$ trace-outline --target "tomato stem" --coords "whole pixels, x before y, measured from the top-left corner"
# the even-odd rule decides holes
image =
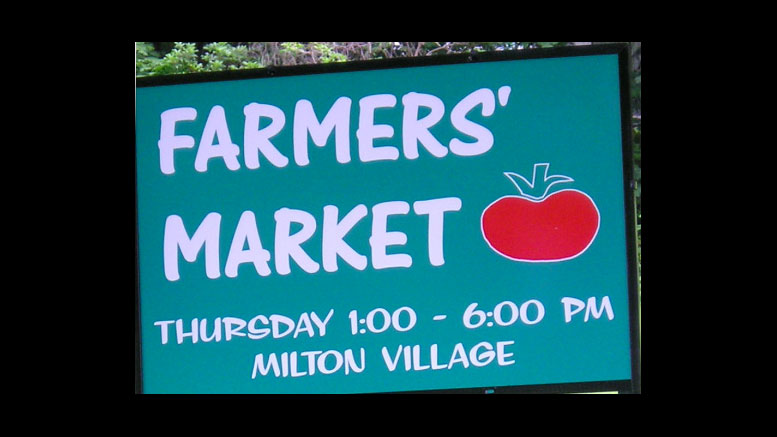
[[[531,182],[521,175],[513,172],[504,172],[505,176],[516,186],[521,196],[534,200],[542,200],[547,196],[551,187],[559,183],[573,182],[572,178],[562,175],[548,175],[549,163],[537,163],[534,164]]]

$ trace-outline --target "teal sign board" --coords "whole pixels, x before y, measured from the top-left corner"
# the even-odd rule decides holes
[[[378,62],[264,71],[248,74],[137,81],[136,110],[138,305],[142,386],[143,393],[346,393],[457,390],[633,389],[635,380],[633,235],[625,127],[623,49],[619,46],[591,51],[551,52],[529,58],[514,54],[477,58],[444,58],[402,64]]]

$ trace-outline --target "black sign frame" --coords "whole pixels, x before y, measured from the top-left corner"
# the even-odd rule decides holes
[[[621,380],[515,386],[489,386],[421,391],[403,391],[397,393],[518,394],[549,393],[578,393],[612,391],[620,393],[641,393],[641,362],[640,305],[638,272],[635,185],[633,162],[630,85],[631,59],[628,43],[617,43],[497,52],[489,52],[421,57],[401,58],[307,65],[271,67],[258,69],[143,77],[136,78],[136,88],[207,82],[226,81],[373,70],[487,62],[615,54],[618,58],[619,69],[624,196],[624,210],[627,250],[631,361],[631,379]],[[135,211],[134,217],[135,241],[135,394],[143,394],[143,377],[140,322],[140,294],[138,237],[137,174],[133,171]],[[133,169],[136,169],[135,154],[133,153]]]

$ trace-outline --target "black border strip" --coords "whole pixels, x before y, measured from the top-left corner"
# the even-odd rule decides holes
[[[631,346],[632,382],[631,393],[641,393],[641,345],[639,311],[640,306],[637,249],[637,238],[636,195],[635,189],[633,147],[632,148],[631,101],[630,92],[631,56],[628,45],[624,45],[618,53],[619,57],[619,76],[620,80],[623,168],[625,219],[625,240],[627,244],[628,284],[629,289],[630,339]]]
[[[630,102],[630,56],[628,43],[607,44],[510,51],[400,58],[292,66],[270,67],[258,69],[141,77],[134,80],[137,88],[211,82],[350,72],[385,69],[420,67],[440,65],[601,55],[618,54],[621,104],[622,156],[628,272],[630,332],[632,375],[631,380],[599,381],[573,383],[486,387],[392,392],[398,394],[428,393],[433,394],[527,394],[578,393],[612,391],[623,393],[641,393],[641,350],[639,328],[639,306],[636,243],[636,206],[634,189]],[[136,151],[133,155],[134,172],[135,282],[135,393],[143,393],[142,353],[140,332],[139,271],[137,191]],[[133,128],[133,144],[137,133]]]
[[[576,393],[609,392],[616,391],[620,393],[632,393],[632,384],[631,380],[617,380],[615,381],[602,381],[552,384],[544,384],[520,386],[497,386],[456,389],[428,390],[392,392],[387,394],[561,394]]]
[[[135,281],[134,294],[135,312],[134,316],[135,332],[135,378],[134,385],[136,394],[143,393],[142,351],[142,343],[140,325],[140,304],[139,251],[138,205],[137,174],[137,130],[136,121],[131,133],[132,137],[133,145],[131,160],[132,164],[132,171],[134,211],[133,229],[134,233],[133,246],[134,244],[134,269]],[[135,109],[133,106],[133,116],[136,117]],[[135,103],[134,97],[132,102]]]

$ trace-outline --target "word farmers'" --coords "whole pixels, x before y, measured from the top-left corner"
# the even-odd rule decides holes
[[[285,127],[287,118],[283,110],[273,105],[252,102],[243,107],[243,164],[249,169],[259,169],[261,155],[270,164],[279,168],[286,167],[290,161],[287,155],[292,154],[297,166],[309,165],[308,148],[309,137],[319,147],[324,147],[333,131],[335,138],[335,155],[338,163],[345,164],[351,162],[351,115],[352,99],[340,96],[331,106],[321,122],[318,117],[311,102],[305,99],[299,99],[294,107],[291,152],[282,153],[289,146],[275,144],[273,140]],[[401,148],[406,160],[419,158],[419,144],[434,157],[442,158],[450,152],[459,156],[476,156],[487,152],[495,144],[491,130],[468,119],[467,114],[479,105],[482,117],[492,116],[497,105],[494,92],[484,87],[469,94],[456,103],[449,115],[451,125],[459,132],[469,137],[475,138],[475,142],[465,142],[458,138],[450,139],[446,148],[429,130],[442,120],[447,109],[439,97],[429,94],[411,92],[402,96],[402,130]],[[399,147],[392,145],[375,145],[375,139],[391,139],[394,135],[394,127],[387,124],[375,124],[375,110],[382,108],[394,108],[397,104],[397,97],[390,94],[377,94],[363,97],[359,101],[358,127],[355,133],[358,143],[358,157],[361,162],[396,160],[400,157]],[[210,110],[201,133],[194,164],[196,172],[206,172],[211,159],[220,158],[229,170],[236,171],[240,169],[240,147],[233,143],[224,107],[215,104]],[[196,109],[191,107],[170,108],[161,113],[160,134],[158,143],[161,172],[168,175],[175,174],[175,151],[195,147],[195,139],[192,135],[176,134],[176,128],[197,119],[199,115]],[[511,89],[505,85],[498,90],[499,103],[505,107]],[[420,107],[427,114],[419,119]]]
[[[212,212],[205,217],[190,237],[182,218],[177,215],[168,216],[165,226],[163,252],[165,277],[170,281],[180,280],[179,265],[179,251],[188,262],[194,262],[204,245],[206,277],[213,279],[221,277],[220,249],[221,217],[220,213]],[[275,224],[274,243],[274,266],[277,273],[284,276],[290,273],[292,260],[307,273],[317,273],[322,266],[303,249],[302,244],[312,238],[318,227],[315,216],[303,210],[281,208],[274,213]],[[346,235],[362,219],[368,215],[368,208],[361,203],[342,216],[335,205],[326,205],[323,210],[323,224],[321,234],[321,263],[326,272],[338,271],[338,258],[358,270],[364,270],[368,264],[367,256],[356,252],[345,240]],[[371,208],[372,218],[371,235],[369,239],[371,261],[373,269],[382,269],[398,267],[409,268],[413,261],[408,253],[387,253],[387,247],[407,244],[407,236],[404,232],[387,230],[388,216],[409,214],[411,207],[409,203],[402,201],[390,201],[376,204]],[[224,271],[227,277],[233,278],[237,276],[239,266],[246,263],[252,265],[259,276],[269,276],[271,272],[270,266],[271,254],[262,244],[254,212],[249,210],[242,213],[233,235]],[[432,266],[444,265],[443,248],[444,213],[461,210],[462,201],[457,197],[447,197],[413,202],[412,209],[417,216],[428,216],[428,259]]]

